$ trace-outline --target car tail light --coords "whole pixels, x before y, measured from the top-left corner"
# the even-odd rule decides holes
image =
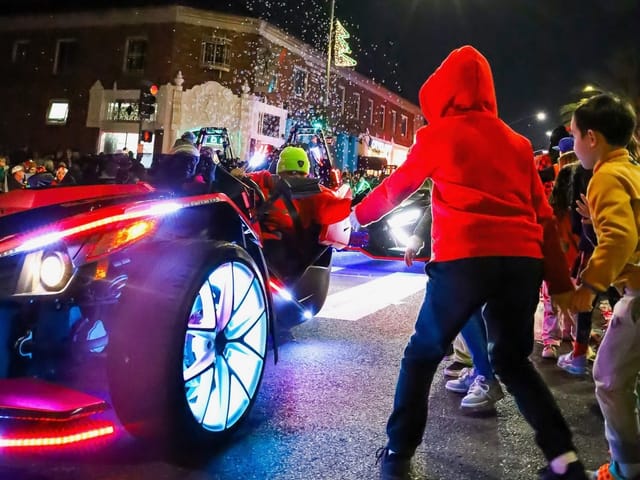
[[[92,422],[86,425],[71,427],[47,426],[47,428],[40,428],[31,432],[4,432],[0,439],[0,448],[13,448],[56,447],[65,446],[102,438],[115,434],[115,426],[110,422],[104,421],[102,422]]]

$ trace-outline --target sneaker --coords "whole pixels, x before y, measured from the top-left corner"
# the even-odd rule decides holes
[[[475,369],[467,367],[462,370],[460,376],[456,379],[450,380],[446,382],[445,386],[446,390],[457,393],[466,394],[474,381],[476,377]]]
[[[588,478],[591,480],[628,480],[626,476],[625,478],[620,471],[617,463],[612,461],[599,467],[597,471],[588,472]],[[634,477],[630,480],[640,480],[640,475]]]
[[[459,378],[461,373],[465,368],[469,368],[469,365],[458,361],[455,361],[445,367],[443,371],[444,376],[452,378]]]
[[[498,381],[494,380],[487,381],[484,376],[477,375],[469,388],[467,395],[461,400],[461,408],[470,411],[481,411],[493,409],[495,403],[504,397],[504,393]]]
[[[558,357],[557,345],[549,344],[548,345],[544,345],[541,355],[543,359],[557,359]]]
[[[395,453],[391,453],[388,447],[381,447],[376,453],[376,465],[379,465],[380,480],[410,480],[410,468],[411,458],[401,456]]]
[[[576,461],[569,464],[567,471],[561,475],[553,472],[550,467],[546,467],[538,472],[540,480],[591,480],[587,474],[584,469],[584,467],[580,461]]]
[[[454,354],[454,348],[452,343],[450,343],[447,348],[444,358],[445,359],[450,359]]]
[[[569,353],[559,356],[557,363],[558,367],[573,375],[585,375],[587,372],[587,360],[586,355],[582,355],[575,357],[573,356],[573,352],[569,352]]]

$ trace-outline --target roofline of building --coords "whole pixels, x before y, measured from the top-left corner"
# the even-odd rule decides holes
[[[204,26],[260,35],[272,42],[300,56],[309,64],[323,71],[326,69],[326,57],[308,44],[291,35],[264,20],[250,17],[224,13],[178,5],[171,6],[112,8],[102,10],[39,14],[23,14],[0,16],[0,32],[20,31],[25,29],[26,24],[30,30],[56,29],[116,25],[124,25],[174,23],[181,23]],[[354,70],[340,67],[332,67],[332,71],[344,79],[396,104],[410,112],[421,116],[422,114],[418,107],[404,98]]]

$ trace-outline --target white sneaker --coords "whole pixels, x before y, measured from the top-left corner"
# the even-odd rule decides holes
[[[446,390],[457,393],[466,394],[476,377],[476,374],[474,368],[464,368],[461,372],[459,378],[447,381],[445,385]]]
[[[504,397],[504,393],[498,381],[496,380],[487,381],[482,375],[477,375],[470,387],[467,394],[461,401],[461,408],[466,410],[481,411],[493,409],[495,403]]]

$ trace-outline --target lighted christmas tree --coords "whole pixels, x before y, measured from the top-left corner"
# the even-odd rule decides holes
[[[352,51],[347,41],[351,36],[338,19],[336,21],[335,34],[335,38],[334,42],[335,48],[334,65],[342,67],[354,67],[358,62],[349,56],[352,52]]]

